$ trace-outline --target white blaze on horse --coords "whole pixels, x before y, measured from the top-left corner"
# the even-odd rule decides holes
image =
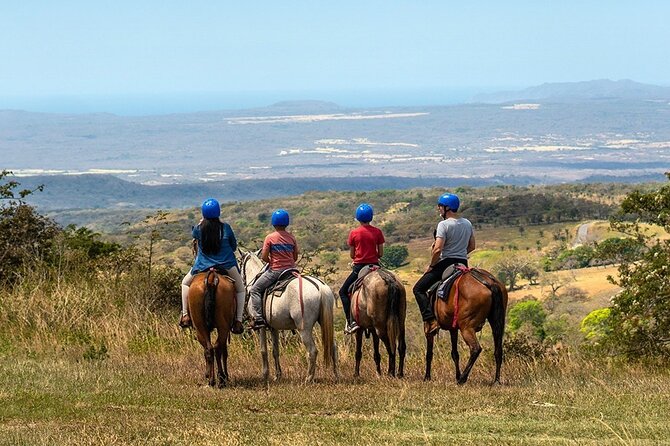
[[[291,281],[280,295],[276,297],[271,297],[263,300],[263,313],[272,336],[273,352],[276,379],[280,379],[282,374],[279,358],[279,330],[298,330],[308,354],[308,371],[306,382],[313,381],[316,367],[317,349],[313,335],[313,327],[318,322],[321,328],[321,335],[323,351],[323,358],[325,366],[331,365],[335,378],[338,379],[337,358],[337,348],[334,337],[333,315],[334,299],[333,293],[329,286],[317,279],[309,276],[302,276]],[[263,270],[266,264],[258,257],[257,253],[239,251],[242,255],[241,266],[243,280],[248,291],[259,273]],[[261,329],[259,334],[261,352],[263,363],[263,377],[267,381],[269,374],[266,329]]]

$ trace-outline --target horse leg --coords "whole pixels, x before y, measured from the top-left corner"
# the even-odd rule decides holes
[[[213,387],[215,385],[214,362],[214,349],[212,345],[208,342],[208,346],[205,348],[204,355],[206,363],[206,379],[208,380],[208,384]]]
[[[264,381],[268,383],[269,377],[269,367],[268,358],[267,343],[267,339],[266,330],[263,328],[259,330],[259,337],[260,347],[262,359],[262,373]]]
[[[482,349],[477,339],[474,329],[470,328],[467,328],[462,331],[462,335],[464,340],[470,349],[470,357],[466,366],[460,378],[457,382],[459,385],[464,384],[467,380],[470,372],[472,368]]]
[[[204,358],[206,363],[205,374],[205,378],[208,382],[210,386],[214,386],[214,354],[213,349],[209,335],[201,332],[200,330],[196,330],[196,335],[197,339],[202,346],[204,351]]]
[[[391,345],[390,341],[387,335],[381,338],[381,339],[385,346],[388,354],[388,370],[387,372],[389,376],[395,377],[396,347],[395,345]]]
[[[426,337],[426,367],[425,372],[424,381],[431,381],[431,368],[433,356],[434,339],[435,335],[430,335]]]
[[[356,360],[354,377],[360,377],[360,365],[362,357],[362,346],[363,330],[360,329],[355,332],[356,341],[355,362]]]
[[[223,362],[227,360],[227,350],[225,340],[222,340],[222,336],[219,334],[215,347],[216,361],[217,365],[218,377],[218,387],[221,388],[225,387],[227,380],[227,371],[224,369]]]
[[[273,355],[275,370],[275,380],[280,380],[282,376],[282,372],[279,359],[280,354],[279,335],[278,330],[273,328],[271,331]]]
[[[401,324],[398,335],[398,352],[399,360],[397,377],[401,379],[404,375],[404,366],[406,350],[405,329],[404,324]]]
[[[377,375],[381,375],[381,355],[379,349],[379,344],[380,340],[378,335],[377,335],[376,331],[372,330],[371,329],[372,334],[374,351],[374,361],[376,365],[376,369]]]
[[[308,355],[308,374],[306,378],[305,382],[309,383],[314,380],[317,354],[317,349],[314,341],[312,332],[311,328],[309,329],[304,329],[300,332],[303,343],[307,349]]]
[[[458,343],[458,333],[457,329],[450,329],[451,343],[451,356],[455,366],[456,381],[460,381],[461,375],[459,360]]]

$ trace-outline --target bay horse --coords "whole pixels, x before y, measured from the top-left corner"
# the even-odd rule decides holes
[[[314,325],[318,322],[321,328],[321,337],[323,349],[323,360],[326,367],[331,366],[336,380],[338,379],[337,356],[337,347],[335,341],[333,319],[334,296],[330,287],[318,279],[308,276],[301,276],[291,281],[281,295],[273,298],[265,299],[263,303],[265,318],[271,332],[276,380],[281,379],[282,372],[279,360],[279,330],[297,330],[308,353],[308,370],[305,382],[313,382],[315,374],[317,351],[312,332]],[[259,273],[263,270],[265,263],[258,256],[258,252],[248,252],[244,253],[240,250],[242,256],[241,265],[241,274],[248,292]],[[269,375],[266,329],[259,330],[263,378],[267,382]]]
[[[399,357],[397,377],[404,377],[404,365],[406,348],[405,333],[406,301],[406,292],[404,286],[394,274],[386,270],[376,269],[363,277],[360,287],[352,293],[352,315],[360,328],[355,334],[356,338],[355,368],[354,377],[360,376],[360,364],[362,357],[362,340],[363,334],[366,330],[373,336],[374,358],[377,374],[381,376],[381,356],[379,350],[379,344],[380,338],[385,345],[388,355],[388,376],[396,376],[396,351]]]
[[[456,380],[458,384],[464,384],[467,380],[471,370],[482,349],[475,333],[481,331],[487,319],[491,327],[494,341],[494,355],[496,366],[495,378],[492,384],[500,384],[500,372],[503,359],[503,340],[508,294],[505,286],[488,271],[476,268],[464,268],[464,273],[457,278],[450,291],[447,301],[436,297],[433,308],[434,313],[441,328],[450,332],[451,340],[451,355],[455,365]],[[459,330],[470,351],[470,356],[466,366],[462,373],[459,366],[458,339]],[[434,341],[435,333],[426,337],[427,346],[426,355],[426,367],[424,380],[430,380]]]
[[[214,386],[217,382],[214,373],[214,359],[216,359],[218,374],[218,386],[221,388],[226,386],[229,380],[227,365],[228,352],[227,345],[230,331],[236,312],[235,283],[226,275],[217,273],[214,269],[196,274],[189,288],[188,303],[192,324],[196,332],[196,336],[203,348],[206,362],[206,378],[210,386]],[[217,332],[216,342],[212,346],[211,337],[212,331],[216,328]]]

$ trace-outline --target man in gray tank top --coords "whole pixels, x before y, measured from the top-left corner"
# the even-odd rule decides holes
[[[460,199],[454,194],[444,193],[438,200],[438,210],[443,220],[438,224],[432,249],[431,261],[422,277],[418,280],[413,289],[414,295],[421,312],[426,336],[436,333],[440,327],[436,320],[428,298],[427,291],[434,284],[441,280],[442,274],[448,266],[457,263],[467,264],[467,256],[476,246],[473,227],[470,221],[456,214],[460,206]]]

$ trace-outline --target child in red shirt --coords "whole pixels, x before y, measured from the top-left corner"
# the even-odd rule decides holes
[[[352,271],[343,284],[339,291],[339,295],[343,305],[343,308],[347,322],[345,329],[345,333],[350,334],[355,332],[359,328],[356,322],[351,316],[350,307],[351,305],[349,293],[349,288],[356,280],[362,268],[369,265],[379,265],[379,260],[383,254],[383,245],[385,241],[382,231],[380,229],[370,225],[373,217],[373,207],[366,203],[362,203],[357,209],[355,214],[360,226],[350,232],[348,239],[348,244],[350,247],[350,256],[353,261]]]
[[[268,263],[269,267],[256,281],[250,290],[249,312],[253,320],[252,329],[259,329],[267,326],[262,316],[262,295],[268,287],[275,283],[285,269],[295,269],[299,251],[295,236],[285,230],[290,220],[288,212],[282,209],[278,209],[272,215],[271,221],[275,231],[266,236],[263,246],[261,256],[262,260]]]

